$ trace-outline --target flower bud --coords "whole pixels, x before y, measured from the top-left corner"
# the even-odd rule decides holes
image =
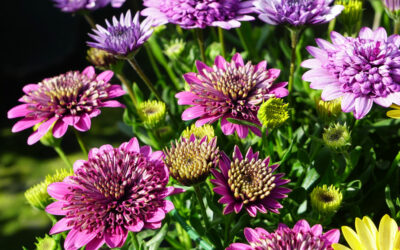
[[[138,109],[139,115],[141,118],[143,122],[145,127],[150,129],[155,128],[162,124],[165,120],[166,112],[166,107],[165,103],[155,100],[151,101],[147,101],[140,103]]]
[[[262,103],[258,111],[258,118],[262,124],[264,126],[272,129],[277,127],[284,123],[289,117],[288,110],[288,104],[283,103],[283,100],[279,98],[271,98],[266,101]]]
[[[46,234],[44,238],[37,237],[36,240],[37,242],[35,243],[36,247],[36,250],[53,250],[57,249],[57,244],[56,240],[51,237],[50,236]]]
[[[314,188],[310,195],[312,208],[313,207],[319,214],[326,215],[333,215],[337,211],[341,204],[343,196],[339,189],[335,187],[332,185],[328,187],[327,185],[323,185],[322,187],[319,186]]]
[[[187,127],[182,133],[182,137],[189,139],[192,134],[194,135],[196,139],[200,140],[205,136],[207,136],[208,140],[209,143],[211,139],[215,137],[215,135],[214,130],[212,126],[208,124],[198,127],[194,124],[193,124],[189,127],[191,128]]]
[[[164,52],[169,58],[174,60],[178,58],[181,55],[185,48],[185,43],[183,39],[174,39],[176,40],[172,40],[164,46]]]
[[[338,17],[338,19],[345,27],[345,29],[349,36],[351,36],[359,31],[361,27],[362,18],[363,6],[363,1],[361,0],[336,0],[335,3],[336,5],[340,5],[344,6],[344,10],[342,12]]]
[[[114,55],[104,50],[96,48],[91,48],[87,50],[87,55],[86,59],[93,65],[102,69],[109,69],[111,65],[115,64],[118,60]]]
[[[320,99],[316,99],[316,107],[317,113],[320,119],[325,122],[328,123],[334,121],[335,121],[342,111],[341,110],[341,99],[340,98],[330,101],[324,101]]]
[[[342,149],[346,146],[349,146],[351,137],[347,127],[346,124],[342,125],[338,123],[336,124],[332,126],[332,125],[324,131],[323,136],[323,140],[325,144],[329,147],[333,149]]]

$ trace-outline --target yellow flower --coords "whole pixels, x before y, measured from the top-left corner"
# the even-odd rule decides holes
[[[386,113],[388,117],[390,117],[396,119],[400,119],[400,106],[393,104],[389,107],[394,108],[394,110],[391,110]]]
[[[331,246],[336,250],[347,250],[351,249],[356,250],[400,250],[400,233],[396,221],[388,215],[382,216],[379,226],[379,231],[376,227],[370,218],[365,215],[362,220],[360,218],[356,218],[355,222],[356,232],[348,226],[343,226],[342,231],[343,235],[347,242],[350,248],[340,244],[336,243]]]

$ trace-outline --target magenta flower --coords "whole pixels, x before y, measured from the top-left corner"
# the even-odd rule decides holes
[[[382,1],[387,9],[388,10],[392,12],[394,12],[400,10],[400,0],[386,0]]]
[[[240,21],[249,21],[254,20],[254,17],[246,15],[254,12],[252,4],[252,1],[232,0],[149,0],[144,0],[143,5],[148,7],[141,12],[142,15],[151,17],[155,19],[154,25],[160,25],[168,23],[172,23],[180,26],[185,29],[200,28],[204,29],[208,26],[218,26],[225,29],[228,29],[240,27]]]
[[[279,224],[278,229],[271,233],[262,228],[257,228],[253,229],[248,227],[244,229],[244,234],[249,244],[239,243],[232,243],[226,250],[262,250],[266,249],[271,250],[284,250],[288,249],[305,250],[329,250],[333,249],[331,245],[338,242],[340,237],[340,231],[337,229],[333,229],[323,234],[323,229],[321,225],[317,224],[310,228],[309,223],[305,220],[299,220],[292,229],[284,224]]]
[[[132,52],[141,47],[148,39],[152,35],[153,29],[151,29],[152,22],[152,18],[147,18],[140,23],[138,11],[133,18],[129,9],[126,14],[127,15],[121,14],[119,21],[115,16],[112,19],[112,25],[107,19],[106,21],[107,27],[105,28],[99,25],[95,25],[97,29],[93,29],[94,34],[88,34],[96,42],[86,42],[91,47],[92,47],[104,50],[114,55],[127,56]]]
[[[256,126],[261,124],[257,117],[257,113],[259,106],[263,101],[273,97],[281,98],[288,95],[288,91],[284,88],[288,82],[282,82],[274,85],[273,82],[280,74],[280,70],[276,69],[266,69],[267,65],[265,60],[253,66],[250,61],[245,65],[240,54],[236,53],[233,57],[231,62],[227,62],[223,57],[217,56],[213,67],[208,66],[202,62],[196,60],[196,64],[199,74],[192,72],[184,75],[185,80],[190,86],[190,91],[184,91],[176,94],[179,105],[195,105],[183,111],[182,120],[188,120],[199,118],[196,122],[196,126],[201,126],[207,123],[213,123],[221,118],[221,128],[224,134],[227,135],[233,134],[235,130],[240,138],[245,138],[248,134],[248,129],[259,136],[261,136],[261,132]],[[233,124],[226,119],[231,118],[244,121],[255,124],[254,126],[239,124]]]
[[[91,125],[91,118],[98,116],[101,113],[99,108],[104,107],[124,107],[124,105],[112,99],[123,95],[126,92],[118,85],[112,85],[108,82],[113,76],[113,71],[105,71],[97,76],[93,67],[89,66],[81,73],[78,71],[71,71],[52,78],[47,78],[37,84],[28,84],[23,89],[25,95],[18,100],[23,103],[9,110],[8,114],[8,118],[25,117],[13,126],[12,132],[18,132],[26,129],[32,127],[37,124],[41,124],[38,128],[28,139],[28,144],[31,145],[37,142],[51,129],[54,137],[61,138],[66,132],[69,125],[80,131],[86,131],[90,129]]]
[[[107,5],[111,3],[112,8],[120,8],[126,0],[53,0],[57,8],[61,9],[64,12],[74,12],[82,10],[94,10],[105,7]]]
[[[119,148],[114,148],[110,145],[104,145],[98,149],[94,148],[90,150],[87,161],[81,160],[76,161],[74,165],[74,176],[66,177],[63,182],[56,182],[48,186],[48,194],[58,201],[47,206],[46,211],[51,214],[65,216],[52,227],[49,234],[55,234],[65,231],[70,230],[64,242],[65,249],[77,249],[86,245],[86,250],[98,249],[105,243],[111,248],[122,247],[129,231],[138,232],[144,229],[156,229],[160,227],[166,213],[174,209],[173,202],[164,199],[168,196],[183,191],[172,187],[166,187],[169,179],[169,173],[163,162],[163,153],[159,151],[153,152],[149,146],[140,147],[137,139],[133,138],[129,142],[123,143]]]
[[[384,28],[379,28],[373,32],[370,28],[365,27],[360,30],[358,38],[344,37],[336,32],[331,32],[331,39],[333,44],[321,39],[317,39],[316,41],[319,48],[311,46],[307,47],[308,52],[315,58],[304,61],[301,66],[312,69],[303,75],[303,80],[311,82],[310,87],[314,89],[323,89],[321,97],[324,101],[329,101],[341,97],[341,106],[343,112],[354,112],[355,119],[361,119],[369,112],[374,102],[384,107],[389,107],[392,103],[400,105],[400,36],[396,34],[388,37]]]
[[[210,170],[216,179],[210,181],[217,186],[213,189],[215,193],[222,195],[218,202],[222,204],[227,204],[223,211],[224,215],[232,212],[239,213],[244,206],[250,216],[255,217],[258,211],[262,213],[269,211],[275,213],[279,213],[278,210],[283,206],[276,200],[286,198],[291,189],[280,187],[291,180],[281,179],[285,174],[272,174],[278,168],[277,164],[269,166],[270,157],[263,160],[258,159],[259,152],[253,153],[252,148],[249,148],[244,159],[239,148],[235,144],[232,162],[225,153],[222,153],[219,163],[220,172],[215,169]]]
[[[309,24],[321,24],[329,22],[342,12],[345,6],[339,5],[330,6],[333,0],[258,0],[254,0],[254,5],[259,15],[259,19],[272,25],[284,24],[288,24],[292,26],[301,26]]]

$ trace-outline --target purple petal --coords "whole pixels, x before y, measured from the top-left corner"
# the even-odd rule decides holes
[[[310,231],[310,227],[307,221],[303,219],[301,220],[299,220],[295,225],[293,229],[293,231],[298,232],[306,232]]]
[[[14,107],[8,111],[7,116],[10,119],[18,117],[23,117],[31,112],[32,111],[28,109],[29,105],[30,104],[21,104],[19,105]]]
[[[68,128],[68,124],[64,123],[60,118],[55,124],[52,130],[54,138],[61,138],[66,132]]]
[[[328,101],[336,99],[342,96],[343,94],[343,93],[339,87],[335,86],[330,85],[330,86],[325,87],[322,92],[321,97],[324,101]]]
[[[198,96],[189,91],[184,91],[176,94],[175,97],[178,98],[178,104],[181,105],[193,105],[196,103],[192,102],[196,99],[198,99]]]
[[[244,66],[244,64],[242,56],[241,57],[240,53],[236,53],[232,58],[232,60],[236,65],[237,66]]]
[[[341,101],[341,107],[343,112],[350,112],[354,110],[355,98],[356,96],[352,93],[345,93]]]
[[[86,113],[84,113],[84,114],[80,116],[80,118],[76,124],[74,126],[76,129],[82,132],[84,132],[90,129],[91,125],[91,120],[88,114]]]
[[[360,119],[364,117],[371,109],[372,107],[373,101],[371,98],[364,96],[360,96],[362,97],[357,97],[355,100],[355,110],[354,115],[356,119]]]
[[[61,201],[57,201],[48,205],[45,209],[46,212],[50,214],[57,215],[66,215],[68,211],[64,209],[63,208],[66,203]],[[65,231],[64,229],[63,231]]]
[[[244,230],[244,235],[246,239],[249,243],[258,242],[260,237],[257,232],[257,231],[251,228],[247,227]]]
[[[202,82],[197,78],[197,74],[192,72],[188,73],[187,73],[183,75],[183,77],[187,83],[192,84],[201,84]]]
[[[37,124],[41,122],[47,118],[35,118],[27,117],[17,122],[12,128],[12,132],[14,133],[19,132],[28,128],[32,127]]]
[[[215,59],[215,60],[214,64],[220,69],[225,70],[226,68],[225,69],[226,62],[224,58],[222,56],[218,55]]]
[[[95,76],[95,70],[93,66],[89,66],[85,68],[82,72],[82,74],[83,74],[87,76],[91,79]]]
[[[163,209],[159,208],[157,208],[157,210],[153,212],[149,218],[147,218],[146,222],[149,223],[153,223],[162,221],[165,217],[165,213]]]
[[[191,120],[197,118],[206,114],[205,108],[201,106],[196,106],[186,109],[182,114],[182,120],[186,121],[187,120]]]
[[[68,222],[72,221],[70,220],[72,219],[63,218],[57,222],[51,229],[49,233],[50,235],[55,234],[69,230],[73,228],[73,224],[72,222],[70,226],[68,226]]]
[[[96,237],[93,239],[86,245],[85,250],[96,250],[102,247],[105,242],[104,236],[101,238]]]
[[[330,230],[323,235],[325,239],[329,241],[329,242],[333,244],[334,243],[335,243],[339,242],[340,236],[340,231],[337,229],[332,229]]]
[[[238,146],[236,144],[234,147],[233,159],[239,159],[237,160],[241,161],[243,160],[243,156]]]
[[[105,71],[100,74],[96,77],[96,80],[99,81],[107,82],[112,78],[114,74],[113,71],[108,70],[106,71]]]

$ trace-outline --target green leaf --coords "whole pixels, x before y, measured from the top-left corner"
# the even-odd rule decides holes
[[[317,171],[313,168],[309,168],[307,172],[306,176],[301,186],[307,190],[313,185],[313,184],[320,176]]]
[[[154,250],[158,249],[161,243],[164,239],[168,231],[168,228],[169,224],[167,223],[165,223],[162,227],[152,239],[145,243],[145,246],[148,247],[149,250]]]
[[[388,207],[391,213],[391,217],[394,218],[395,218],[396,214],[396,210],[393,202],[391,196],[390,192],[390,188],[391,187],[387,186],[385,188],[385,200]]]
[[[255,124],[244,120],[240,120],[232,118],[226,118],[228,122],[235,124],[249,126],[257,127],[257,128],[261,129],[261,127]]]

